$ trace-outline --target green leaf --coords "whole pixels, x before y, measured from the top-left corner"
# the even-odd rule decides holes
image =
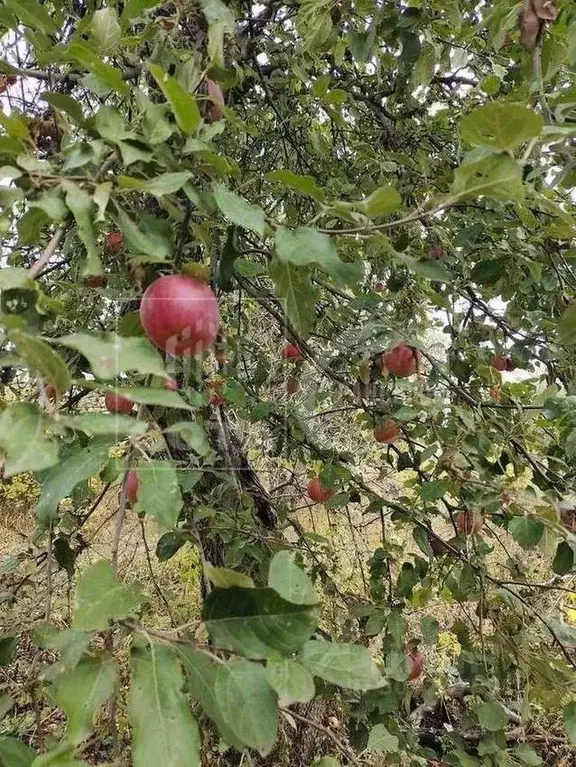
[[[201,116],[196,102],[192,94],[188,92],[173,78],[168,75],[159,65],[148,62],[148,68],[164,95],[173,113],[179,127],[186,136],[195,133],[201,121]]]
[[[539,136],[544,126],[544,119],[541,115],[520,104],[508,102],[493,102],[479,107],[464,117],[461,122],[461,128],[462,138],[473,146],[483,146],[498,150],[514,150],[528,140]]]
[[[136,467],[140,483],[138,494],[138,509],[155,518],[162,528],[171,529],[175,527],[183,504],[181,492],[177,477],[176,470],[170,462],[158,460],[141,463]]]
[[[276,231],[276,252],[279,262],[301,266],[315,264],[336,280],[344,283],[357,281],[361,273],[361,265],[357,263],[343,263],[339,257],[333,242],[329,236],[312,228],[302,227],[292,230],[279,226]]]
[[[215,646],[234,651],[249,658],[259,659],[268,657],[274,653],[291,654],[297,651],[310,636],[316,627],[317,618],[316,611],[308,606],[291,604],[280,597],[273,589],[267,588],[260,589],[232,587],[225,589],[215,588],[204,602],[203,616],[206,626]]]
[[[182,397],[178,392],[168,390],[142,387],[117,387],[109,390],[125,396],[132,401],[139,404],[152,405],[174,408],[190,411],[193,409]]]
[[[15,738],[9,737],[0,737],[0,764],[4,767],[30,767],[36,756],[35,751]]]
[[[312,583],[307,575],[294,561],[294,554],[287,550],[276,553],[271,562],[268,577],[268,585],[278,593],[283,599],[294,604],[303,605],[314,605],[319,603]]]
[[[57,463],[58,459],[58,443],[53,439],[46,436],[46,424],[41,412],[35,405],[27,403],[16,403],[8,406],[0,415],[0,448],[4,454],[4,465],[3,474],[6,479],[25,470],[34,472],[46,469]]]
[[[0,666],[7,666],[11,661],[17,646],[17,639],[13,636],[0,636]]]
[[[384,686],[385,680],[372,658],[369,652],[365,647],[358,645],[310,640],[304,646],[301,653],[302,662],[312,674],[334,684],[348,689],[361,690],[375,689]]]
[[[210,563],[206,563],[204,569],[207,577],[214,586],[221,588],[229,588],[238,586],[245,588],[254,588],[254,583],[251,577],[243,573],[224,567],[213,567]]]
[[[82,631],[76,631],[71,629],[59,630],[50,625],[46,625],[37,629],[34,635],[34,640],[39,646],[59,653],[60,660],[46,669],[43,674],[44,679],[49,680],[54,679],[60,674],[73,671],[84,655],[90,643],[90,634]]]
[[[222,715],[219,703],[216,698],[215,690],[217,670],[224,663],[209,652],[197,650],[189,646],[177,645],[175,649],[186,671],[186,691],[196,698],[207,716],[213,721],[225,743],[236,747],[241,751],[243,743],[227,725]]]
[[[288,706],[294,703],[304,703],[312,700],[315,694],[315,686],[313,678],[308,670],[296,659],[282,658],[271,658],[266,664],[266,677],[269,685],[275,690],[279,697],[281,706]]]
[[[202,457],[208,457],[213,451],[212,447],[208,439],[206,433],[203,427],[198,423],[190,421],[184,421],[173,424],[165,430],[165,432],[178,434],[196,454]]]
[[[557,342],[562,345],[569,346],[576,344],[576,304],[571,304],[564,311],[558,323]]]
[[[124,96],[129,95],[130,91],[129,87],[123,79],[120,71],[111,65],[104,62],[96,52],[86,45],[78,42],[74,42],[68,46],[67,51],[70,57],[89,72],[95,76],[97,80],[104,88],[113,90]]]
[[[308,270],[299,269],[286,263],[282,263],[275,259],[269,266],[270,276],[274,283],[276,295],[281,299],[286,315],[296,331],[302,338],[307,339],[314,326],[316,319],[315,304],[319,297],[319,292],[310,281]]]
[[[43,5],[37,0],[5,0],[4,4],[6,8],[14,13],[21,21],[25,25],[29,27],[33,30],[40,30],[48,35],[60,32],[60,24],[51,16]]]
[[[397,190],[390,186],[386,185],[377,189],[359,204],[359,208],[369,217],[377,217],[386,215],[399,208],[402,203],[402,200]]]
[[[572,744],[576,745],[576,702],[571,702],[563,709],[563,719],[565,731],[569,740]]]
[[[256,233],[262,238],[265,232],[266,224],[265,215],[261,208],[250,203],[241,196],[218,183],[214,183],[212,189],[215,201],[223,216],[229,221]]]
[[[169,221],[156,218],[150,215],[142,213],[139,217],[137,225],[121,208],[117,208],[115,219],[123,235],[126,249],[136,255],[150,256],[149,261],[165,261],[171,259],[173,254],[173,247],[171,226]]]
[[[174,556],[187,541],[187,539],[180,531],[170,531],[163,534],[159,539],[156,546],[156,555],[159,561],[163,562],[168,560]]]
[[[95,207],[91,197],[78,185],[65,179],[61,184],[65,192],[66,204],[72,213],[77,224],[79,236],[86,248],[87,259],[84,268],[84,274],[95,275],[102,273],[102,267],[99,256],[94,225],[94,219]]]
[[[118,183],[120,188],[132,188],[149,193],[155,196],[160,197],[173,193],[179,190],[192,178],[192,174],[187,170],[182,172],[166,173],[151,179],[147,180],[138,179],[126,176],[119,176]]]
[[[419,493],[421,498],[424,502],[437,500],[443,497],[450,488],[450,483],[446,480],[434,480],[436,481],[426,482],[421,485],[419,489]]]
[[[211,63],[215,66],[224,66],[224,38],[225,34],[233,34],[235,30],[235,17],[233,11],[221,0],[202,0],[202,6],[205,17],[208,23],[208,57]]]
[[[436,60],[436,48],[431,42],[426,42],[421,46],[420,54],[412,69],[410,80],[412,87],[427,86],[432,80],[435,72]]]
[[[132,764],[136,767],[149,767],[154,764],[166,767],[200,767],[200,739],[197,725],[190,711],[186,698],[182,692],[183,676],[174,652],[169,647],[152,644],[146,646],[133,647],[131,658],[131,676],[129,702],[129,718],[132,730]]]
[[[30,767],[89,767],[88,763],[74,759],[74,746],[67,741],[61,741],[49,751],[37,757]]]
[[[30,209],[38,209],[42,211],[51,219],[56,222],[62,222],[68,214],[68,207],[65,205],[60,188],[54,188],[44,192],[36,199],[29,204]]]
[[[78,745],[88,737],[92,730],[95,716],[102,704],[114,694],[117,679],[116,664],[112,657],[105,657],[101,659],[86,658],[77,665],[74,670],[63,674],[53,685],[50,691],[51,696],[56,704],[64,711],[68,719],[66,734],[70,743]]]
[[[42,478],[42,492],[36,508],[36,515],[43,523],[57,518],[57,509],[60,501],[71,494],[77,484],[88,479],[98,473],[108,457],[109,443],[93,441],[85,447],[76,446],[66,457],[55,466],[49,468]]]
[[[54,386],[60,393],[69,389],[71,384],[69,371],[64,361],[48,344],[38,337],[30,335],[21,331],[14,331],[10,336],[10,341],[15,345],[17,353],[23,358],[28,368],[33,371],[39,373],[46,382]]]
[[[285,169],[269,172],[266,176],[269,180],[278,182],[291,189],[304,195],[309,196],[322,202],[325,198],[324,191],[319,187],[313,176],[297,174],[290,170]]]
[[[116,10],[111,7],[105,7],[93,13],[90,26],[92,34],[97,44],[100,51],[105,54],[109,54],[115,51],[120,42],[121,36],[121,29]]]
[[[464,163],[455,171],[454,180],[450,191],[458,200],[481,196],[520,200],[524,199],[525,194],[522,182],[522,170],[520,166],[513,158],[506,154],[491,154],[479,160]]]
[[[144,421],[122,414],[108,414],[96,412],[86,412],[70,417],[60,417],[60,421],[69,428],[76,430],[80,430],[91,435],[117,435],[118,439],[128,436],[140,435],[146,432],[148,428],[148,424]]]
[[[57,339],[59,344],[72,348],[82,353],[88,360],[94,373],[97,377],[105,380],[114,378],[123,371],[135,371],[144,375],[149,374],[162,377],[166,376],[161,355],[150,343],[147,339],[140,337],[134,337],[124,338],[114,333],[102,333],[96,334],[77,333]]]
[[[451,274],[443,264],[435,260],[426,258],[416,259],[402,253],[397,253],[396,258],[417,274],[427,279],[439,282],[450,282],[452,278]]]
[[[515,746],[514,753],[515,757],[528,767],[539,767],[543,764],[542,760],[530,744],[522,743]]]
[[[147,11],[161,4],[163,0],[127,0],[122,13],[121,19],[123,27],[127,27],[129,22],[142,18]]]
[[[501,705],[493,701],[484,701],[477,707],[476,712],[480,726],[489,731],[498,731],[503,729],[508,722],[508,718]]]
[[[470,273],[470,280],[481,285],[494,285],[506,272],[508,264],[508,259],[502,256],[501,258],[491,259],[481,261],[475,264]]]
[[[144,602],[145,598],[136,586],[126,586],[118,580],[110,563],[104,560],[100,560],[93,565],[78,578],[76,590],[76,602],[73,618],[72,628],[79,630],[92,631],[102,631],[108,628],[111,621],[123,619],[133,615]]]
[[[215,684],[215,695],[220,714],[226,725],[234,734],[236,738],[249,747],[257,750],[263,757],[271,751],[276,739],[278,727],[278,709],[276,695],[267,682],[265,671],[261,665],[244,659],[236,659],[218,666]]]
[[[575,553],[571,546],[565,541],[560,541],[557,548],[552,564],[552,568],[555,573],[559,575],[564,575],[571,571],[575,563]]]
[[[542,521],[533,517],[523,516],[516,516],[511,519],[508,525],[508,529],[515,541],[525,550],[534,547],[540,540],[544,532],[544,525]]]
[[[376,724],[370,731],[367,746],[367,750],[389,753],[397,753],[399,745],[398,737],[391,734],[383,724]]]
[[[408,679],[409,673],[408,660],[405,652],[396,649],[392,649],[386,654],[385,675],[389,678],[399,682],[404,682]]]
[[[81,106],[77,101],[67,94],[54,91],[47,91],[42,94],[42,99],[58,109],[67,113],[73,120],[76,124],[81,125],[84,121],[84,117]]]

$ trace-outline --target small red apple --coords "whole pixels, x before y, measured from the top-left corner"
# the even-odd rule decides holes
[[[111,413],[119,413],[130,414],[133,410],[133,402],[126,397],[120,394],[112,392],[106,392],[104,401],[106,409]]]
[[[179,388],[178,382],[174,379],[174,378],[170,377],[165,380],[164,386],[167,390],[174,391],[178,390]]]
[[[576,505],[574,501],[566,500],[562,500],[559,505],[560,519],[564,527],[571,532],[576,532]]]
[[[316,503],[322,503],[330,499],[334,494],[334,490],[330,488],[326,488],[323,486],[318,478],[312,478],[307,485],[307,492],[312,501]]]
[[[226,352],[222,349],[217,349],[214,353],[215,358],[217,363],[220,365],[225,365],[227,362],[227,357]]]
[[[397,377],[407,377],[417,372],[417,355],[416,351],[413,347],[403,343],[400,343],[381,356],[381,363],[389,372]]]
[[[508,357],[506,360],[506,370],[509,372],[513,372],[516,368],[517,367],[512,358]]]
[[[408,681],[414,681],[420,677],[422,673],[425,661],[424,656],[417,647],[408,647],[406,650],[409,672]]]
[[[300,383],[299,379],[294,376],[288,376],[286,383],[286,392],[290,395],[297,393],[300,389]]]
[[[491,358],[490,362],[490,366],[495,369],[499,371],[507,371],[507,358],[503,356],[496,356],[496,355]]]
[[[482,530],[484,522],[483,516],[479,512],[466,510],[458,513],[456,516],[456,526],[460,534],[465,535],[469,535],[474,533],[478,533]]]
[[[430,246],[428,253],[428,257],[433,260],[440,260],[444,257],[445,251],[443,246],[439,243],[435,243]]]
[[[118,254],[123,251],[124,247],[124,242],[122,233],[118,231],[114,231],[107,234],[105,240],[105,246],[107,251],[112,254]]]
[[[374,438],[378,443],[391,444],[397,441],[400,436],[400,431],[396,423],[392,420],[387,420],[376,426],[373,432]]]
[[[225,99],[221,88],[219,84],[212,80],[208,79],[206,82],[209,100],[206,110],[205,118],[208,123],[214,122],[223,118],[224,116]]]
[[[91,275],[87,276],[84,280],[84,284],[89,287],[93,288],[97,288],[106,287],[107,283],[107,279],[106,275],[102,274],[98,274],[96,275]]]
[[[282,350],[282,357],[288,360],[300,361],[304,358],[300,349],[297,345],[291,343],[287,343]]]
[[[137,500],[139,485],[139,478],[137,472],[131,468],[126,474],[124,482],[124,487],[125,495],[129,505],[133,505]]]
[[[50,384],[46,384],[43,390],[44,394],[49,400],[54,402],[58,400],[60,396],[60,392],[54,385]]]
[[[208,284],[183,274],[174,274],[158,278],[148,287],[142,298],[140,308],[140,320],[148,338],[157,346],[172,355],[186,357],[198,354],[213,345],[218,333],[220,322],[218,303],[215,295]]]
[[[223,407],[226,403],[226,399],[222,395],[215,391],[210,395],[209,404],[213,406]]]
[[[429,544],[434,556],[438,557],[446,555],[450,553],[443,541],[436,537],[428,533],[428,540]]]
[[[385,289],[385,283],[382,281],[377,281],[374,285],[374,289],[373,287],[374,292],[383,292]]]

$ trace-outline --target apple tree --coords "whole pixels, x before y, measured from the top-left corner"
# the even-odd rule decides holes
[[[576,568],[576,7],[571,0],[344,0],[225,2],[221,0],[4,0],[0,6],[0,198],[1,452],[4,483],[31,474],[39,487],[33,535],[2,559],[0,659],[5,666],[33,645],[20,701],[1,693],[0,710],[8,716],[0,742],[2,767],[108,764],[173,767],[219,764],[530,766],[549,758],[529,729],[539,716],[563,721],[555,736],[568,761],[576,742],[576,627],[569,620]],[[138,583],[118,563],[127,519],[137,517],[158,534],[147,554],[160,569],[185,547],[198,553],[202,602],[193,621],[167,625],[154,600],[169,601],[156,581]],[[328,539],[306,523],[300,509],[348,524],[348,546],[359,576],[344,583]],[[114,537],[108,553],[95,558],[85,534],[87,520],[112,496]],[[62,726],[46,738],[38,715],[32,731],[10,731],[10,712],[22,705],[35,712],[48,700]],[[437,662],[446,630],[457,647],[451,666]],[[357,537],[370,525],[371,549],[362,552]],[[55,605],[69,590],[69,620]],[[34,609],[21,605],[33,585]]]

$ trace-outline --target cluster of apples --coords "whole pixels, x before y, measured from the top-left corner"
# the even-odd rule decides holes
[[[300,348],[296,344],[288,343],[282,348],[281,355],[283,359],[291,363],[298,363],[303,361],[304,356]],[[300,391],[301,386],[299,378],[296,375],[292,374],[286,378],[286,391],[290,396]]]

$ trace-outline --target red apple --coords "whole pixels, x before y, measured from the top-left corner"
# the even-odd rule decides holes
[[[157,346],[172,355],[187,357],[200,353],[213,345],[219,330],[220,319],[217,299],[210,286],[206,283],[182,274],[175,274],[159,278],[148,287],[142,298],[140,308],[140,320],[148,338]]]
[[[60,392],[54,385],[50,384],[46,384],[43,390],[45,395],[49,400],[54,402],[58,400],[60,396]]]
[[[291,343],[287,343],[282,350],[282,357],[288,360],[300,361],[304,358],[300,349],[297,345]]]
[[[209,401],[209,405],[221,407],[226,404],[226,399],[222,395],[215,391],[210,395]]]
[[[450,553],[443,541],[436,537],[428,533],[428,540],[429,544],[434,556],[438,557],[443,556]]]
[[[409,671],[408,681],[414,681],[421,676],[424,665],[424,655],[416,648],[407,648],[406,653]]]
[[[89,287],[93,288],[97,288],[106,287],[107,283],[107,279],[106,275],[102,274],[98,274],[96,275],[91,275],[87,276],[84,280],[84,284]]]
[[[560,520],[564,527],[571,532],[576,532],[576,505],[574,501],[570,500],[564,500],[559,503]]]
[[[130,414],[133,410],[133,402],[126,397],[120,394],[112,392],[106,392],[104,401],[106,409],[111,413],[119,413]]]
[[[210,123],[214,122],[223,118],[224,116],[225,99],[221,87],[214,81],[209,79],[206,81],[208,97],[209,98],[205,116],[206,121]]]
[[[441,260],[445,254],[444,248],[441,244],[435,243],[430,246],[428,253],[428,257],[433,260]]]
[[[508,357],[507,359],[506,357],[506,371],[511,372],[515,370],[517,366],[516,365],[513,361],[512,358]]]
[[[391,444],[398,440],[400,436],[400,431],[396,423],[392,420],[387,420],[375,427],[373,432],[374,438],[378,443]]]
[[[390,373],[398,377],[407,377],[413,374],[417,371],[417,354],[415,349],[407,344],[401,343],[382,355],[381,360],[382,366],[386,368]]]
[[[118,231],[107,233],[105,241],[105,246],[107,251],[112,254],[118,254],[123,251],[124,247],[124,242],[122,233]]]
[[[139,484],[139,478],[137,472],[131,468],[126,474],[124,482],[124,490],[127,501],[131,506],[136,502],[138,494]]]
[[[178,383],[174,378],[170,377],[165,380],[164,386],[167,390],[174,391],[178,390],[179,388]]]
[[[334,494],[334,489],[323,487],[318,478],[312,478],[307,485],[307,492],[312,501],[316,503],[322,503],[331,498]]]
[[[286,392],[290,395],[297,393],[300,389],[300,383],[299,379],[293,376],[287,377],[286,386]]]
[[[385,289],[385,284],[383,281],[379,281],[374,284],[374,286],[373,290],[376,292],[383,292]]]
[[[225,365],[227,362],[227,357],[226,352],[222,349],[217,349],[214,353],[215,358],[217,363],[220,365]]]
[[[456,516],[456,526],[460,534],[465,535],[469,535],[473,533],[479,533],[483,527],[484,519],[481,514],[475,511],[471,511],[470,510],[459,512]]]
[[[503,356],[493,356],[490,361],[490,366],[499,371],[507,371],[507,358]]]

